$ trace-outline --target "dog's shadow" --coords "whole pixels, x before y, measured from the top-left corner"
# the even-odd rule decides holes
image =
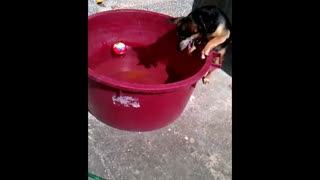
[[[139,61],[138,65],[142,65],[146,68],[152,68],[152,67],[156,68],[160,63],[166,65],[166,73],[168,74],[168,78],[164,83],[166,84],[176,82],[182,80],[191,76],[197,72],[201,68],[206,61],[200,60],[200,52],[197,50],[190,55],[185,51],[187,50],[181,51],[178,48],[178,39],[175,28],[174,28],[168,32],[159,38],[158,37],[157,41],[149,45],[140,47],[133,47],[133,49],[136,53],[138,57]]]

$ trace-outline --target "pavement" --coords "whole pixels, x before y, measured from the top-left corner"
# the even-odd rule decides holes
[[[231,62],[232,56],[230,51],[223,70],[217,70],[212,74],[211,82],[207,85],[203,85],[200,80],[184,111],[176,121],[164,128],[149,132],[129,132],[115,129],[104,124],[98,120],[88,112],[88,171],[109,180],[219,180],[232,180],[232,172],[232,91]],[[105,1],[105,7],[96,6],[95,0],[88,0],[88,15],[101,11],[124,8],[142,9],[159,12],[173,16],[180,16],[187,15],[192,9],[194,5],[192,0],[125,0],[111,0]]]

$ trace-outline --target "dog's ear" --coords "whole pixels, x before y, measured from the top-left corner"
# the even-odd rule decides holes
[[[177,17],[173,18],[167,19],[167,22],[171,24],[177,24],[184,18],[182,17]]]

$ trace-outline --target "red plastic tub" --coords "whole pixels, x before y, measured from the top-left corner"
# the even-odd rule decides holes
[[[169,124],[179,117],[183,111],[197,83],[205,74],[211,65],[210,61],[200,59],[200,50],[196,50],[194,54],[189,56],[186,52],[179,52],[177,49],[177,39],[175,26],[166,22],[170,16],[142,10],[114,10],[96,14],[89,17],[88,22],[88,50],[89,54],[88,61],[88,109],[97,119],[112,127],[124,130],[133,131],[148,131],[161,128]],[[127,52],[123,55],[116,55],[112,50],[113,44],[120,41],[123,42],[128,46]]]

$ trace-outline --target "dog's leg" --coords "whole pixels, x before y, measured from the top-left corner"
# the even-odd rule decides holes
[[[208,84],[210,80],[212,73],[212,71],[210,71],[202,78],[203,84]]]
[[[225,35],[221,36],[219,36],[215,37],[208,42],[202,52],[202,54],[201,58],[204,59],[209,55],[209,52],[219,45],[223,43],[229,38],[230,34],[229,30]]]
[[[223,62],[223,58],[225,54],[226,50],[226,48],[224,48],[220,50],[217,52],[221,54],[220,58],[218,57],[213,59],[212,62],[212,63],[216,64],[220,64],[221,61],[221,63]],[[212,73],[212,71],[210,71],[202,78],[203,84],[208,84],[210,80]]]
[[[225,53],[226,52],[226,48],[223,48],[217,52],[220,54],[220,58],[218,57],[214,59],[216,60],[212,63],[217,64],[219,64],[223,62]]]
[[[219,45],[223,43],[228,38],[224,37],[215,37],[215,38],[209,41],[206,45],[202,52],[202,54],[201,58],[204,59],[209,55],[209,52]]]

